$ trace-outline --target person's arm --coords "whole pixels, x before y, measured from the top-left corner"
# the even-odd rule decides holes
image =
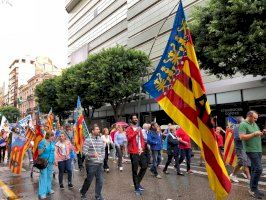
[[[137,134],[138,136],[138,131],[134,131],[131,129],[127,129],[126,134],[127,132],[127,138],[128,142],[131,142],[136,136]]]
[[[239,132],[239,136],[240,140],[247,141],[245,140],[250,140],[252,138],[263,135],[261,131],[257,131],[250,134],[240,133]]]
[[[115,146],[121,147],[120,146],[118,142],[118,134],[121,134],[117,132],[115,135],[114,140]]]

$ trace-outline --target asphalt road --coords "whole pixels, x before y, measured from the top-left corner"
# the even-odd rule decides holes
[[[169,170],[170,174],[166,175],[162,173],[162,169],[158,169],[163,178],[159,179],[155,178],[148,170],[143,180],[142,185],[145,189],[142,197],[138,197],[133,193],[134,189],[131,174],[131,167],[130,163],[124,164],[124,172],[119,172],[113,160],[109,162],[111,168],[110,173],[104,173],[104,182],[103,195],[106,200],[133,200],[137,199],[150,200],[196,200],[210,200],[215,199],[214,195],[209,186],[208,180],[203,167],[198,167],[198,157],[196,155],[192,163],[192,169],[196,172],[193,174],[187,174],[184,176],[177,176],[172,166]],[[12,191],[16,194],[19,199],[32,200],[38,199],[37,193],[38,183],[38,172],[34,172],[32,179],[31,177],[26,164],[21,175],[15,175],[11,174],[8,168],[4,166],[0,167],[0,180]],[[66,187],[63,191],[59,189],[58,179],[56,176],[53,182],[53,189],[55,190],[55,194],[46,199],[61,200],[69,200],[80,199],[79,190],[87,174],[84,172],[77,171],[74,172],[73,190]],[[231,200],[245,200],[252,199],[248,193],[248,184],[242,179],[241,183],[233,184],[232,190],[228,198]],[[87,193],[88,199],[94,199],[94,182]],[[260,187],[266,194],[266,182],[261,182]],[[5,199],[3,194],[4,192],[0,190],[0,199]],[[182,164],[182,170],[185,170],[185,166]],[[67,177],[65,174],[65,183],[67,183],[66,179]],[[3,189],[1,185],[0,189]]]

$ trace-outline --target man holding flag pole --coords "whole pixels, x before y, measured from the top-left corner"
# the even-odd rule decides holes
[[[105,200],[102,196],[103,178],[103,162],[105,155],[105,144],[100,135],[100,129],[98,125],[94,125],[92,129],[92,136],[90,135],[82,113],[82,109],[81,104],[80,97],[78,97],[77,104],[75,111],[75,128],[74,141],[76,149],[76,152],[80,154],[85,156],[85,161],[87,176],[85,180],[81,189],[80,188],[81,199],[87,199],[86,194],[93,180],[94,175],[96,179],[95,192],[95,196],[96,200]],[[87,137],[84,143],[84,132],[87,133]],[[84,127],[85,131],[82,131]]]

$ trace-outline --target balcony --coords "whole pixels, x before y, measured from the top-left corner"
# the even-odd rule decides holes
[[[34,95],[32,94],[27,96],[27,101],[29,101],[34,99]]]

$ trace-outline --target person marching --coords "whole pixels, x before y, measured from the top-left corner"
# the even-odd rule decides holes
[[[5,130],[3,128],[0,133],[0,163],[2,162],[4,163],[6,149],[7,139],[7,135]]]
[[[244,170],[243,171],[242,175],[249,180],[250,180],[250,173],[249,168],[251,164],[249,158],[248,158],[246,153],[243,149],[243,145],[242,142],[239,137],[239,131],[238,131],[240,123],[245,120],[244,119],[243,117],[237,117],[237,123],[233,130],[234,131],[234,135],[235,151],[237,158],[237,164],[234,168],[232,173],[230,175],[230,179],[234,182],[238,183],[239,181],[236,176],[239,171],[242,170]]]
[[[154,175],[156,178],[160,179],[162,178],[158,173],[157,167],[158,169],[158,167],[161,162],[162,158],[161,154],[162,144],[162,136],[161,132],[158,132],[158,125],[156,122],[152,122],[151,125],[151,126],[147,139],[147,141],[150,146],[151,151],[152,153],[153,163],[150,169],[150,170]]]
[[[127,137],[128,143],[128,152],[130,155],[132,170],[132,176],[136,195],[142,195],[142,192],[144,189],[140,184],[146,172],[148,165],[148,161],[147,156],[145,152],[146,148],[146,144],[142,132],[141,127],[138,126],[138,119],[136,115],[132,115],[130,118],[131,124],[126,130]],[[140,166],[140,170],[138,170],[139,165]]]
[[[60,189],[64,189],[63,180],[64,171],[66,170],[68,174],[68,186],[69,188],[73,188],[74,187],[72,184],[72,170],[71,163],[70,152],[75,149],[74,148],[69,140],[66,140],[66,136],[62,133],[61,134],[59,140],[55,145],[56,149],[56,160],[55,165],[58,166],[59,172],[59,181]]]
[[[125,148],[125,146],[124,146],[127,140],[126,136],[124,132],[124,128],[122,126],[118,125],[117,127],[117,131],[115,135],[114,141],[115,145],[118,158],[118,167],[120,171],[123,171],[122,162],[123,156],[123,152]]]
[[[182,163],[185,158],[186,158],[187,172],[187,173],[191,174],[194,172],[190,169],[191,157],[191,151],[192,153],[190,137],[187,134],[182,128],[179,128],[176,132],[176,136],[180,138],[179,143],[180,152],[179,165]]]
[[[103,162],[105,155],[105,144],[101,137],[100,136],[100,129],[98,125],[94,125],[92,131],[92,136],[87,137],[84,144],[83,149],[83,153],[85,156],[85,162],[87,174],[86,180],[85,178],[82,188],[80,189],[81,199],[87,199],[86,197],[86,193],[88,190],[93,180],[93,179],[95,175],[96,180],[95,189],[95,199],[98,200],[104,200],[103,195],[102,197],[103,177]]]
[[[109,168],[108,163],[108,159],[110,151],[112,147],[112,140],[109,134],[109,132],[108,128],[104,128],[103,131],[103,135],[101,137],[105,144],[105,150],[104,165],[103,164],[104,171],[106,171],[108,173],[110,169]]]
[[[256,123],[256,122],[258,118],[258,113],[254,111],[248,111],[246,119],[242,122],[240,123],[239,130],[239,136],[243,143],[243,147],[251,162],[251,171],[250,188],[249,192],[251,196],[257,199],[261,199],[265,196],[263,192],[259,191],[258,187],[258,183],[260,179],[260,177],[262,173],[262,164],[261,160],[262,156],[262,147],[261,136],[266,133],[266,129],[264,129],[262,133]]]
[[[167,140],[167,152],[168,158],[164,168],[163,171],[165,174],[169,174],[169,171],[168,173],[167,169],[171,162],[173,157],[174,157],[176,170],[177,171],[177,175],[183,175],[180,170],[179,159],[179,151],[180,153],[179,144],[179,139],[175,134],[176,130],[175,126],[171,125],[170,124],[169,128]]]
[[[53,139],[54,141],[54,133],[50,131],[47,131],[44,139],[41,140],[38,146],[38,151],[39,157],[47,160],[48,162],[47,168],[40,170],[39,183],[39,187],[38,192],[40,199],[44,199],[48,196],[47,195],[53,194],[55,192],[52,189],[52,176],[54,164],[55,156],[55,145]]]

